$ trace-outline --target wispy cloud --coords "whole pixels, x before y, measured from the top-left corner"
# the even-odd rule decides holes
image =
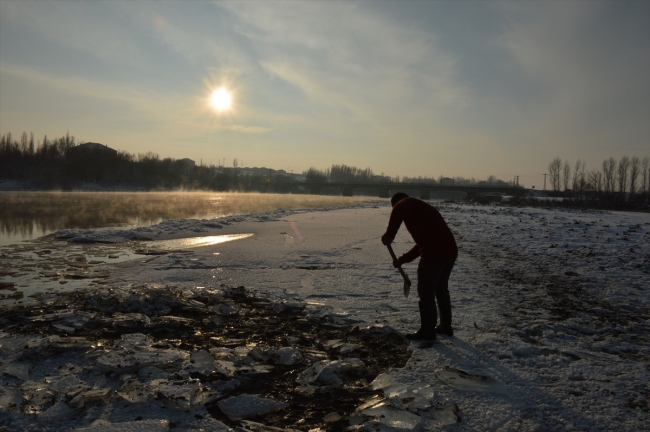
[[[508,28],[494,40],[507,51],[529,86],[536,105],[523,126],[529,129],[531,136],[543,137],[560,150],[571,141],[577,152],[611,148],[613,138],[621,145],[642,150],[650,136],[650,128],[638,128],[649,113],[650,97],[650,81],[647,74],[650,69],[650,44],[647,2],[614,3],[576,1],[572,2],[500,3],[508,23]]]
[[[47,40],[97,58],[113,62],[139,64],[142,54],[122,26],[116,26],[114,21],[124,18],[114,14],[114,9],[109,5],[98,2],[64,1],[1,1],[0,6],[0,12],[5,20],[28,29],[31,33],[39,34]],[[122,23],[129,20],[121,19]]]
[[[220,5],[239,18],[240,25],[235,28],[249,39],[258,54],[259,61],[266,71],[297,87],[314,103],[339,106],[358,115],[368,115],[380,108],[427,99],[426,106],[443,107],[470,104],[469,90],[456,80],[455,62],[453,56],[440,48],[434,35],[415,29],[400,27],[388,18],[380,15],[361,3],[304,2],[262,3],[233,2]],[[423,108],[421,102],[416,109]]]

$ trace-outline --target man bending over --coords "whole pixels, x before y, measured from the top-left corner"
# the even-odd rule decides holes
[[[421,328],[413,334],[409,334],[405,337],[412,340],[435,340],[437,333],[453,336],[451,304],[448,288],[448,281],[459,251],[454,236],[437,209],[422,200],[410,197],[404,193],[396,193],[391,199],[392,209],[387,230],[381,239],[384,245],[391,245],[403,221],[416,244],[412,249],[401,256],[393,262],[394,267],[410,262],[420,257],[417,273],[417,291],[420,299],[418,303],[421,323]],[[440,312],[440,325],[436,327],[437,319],[436,298],[438,308]]]

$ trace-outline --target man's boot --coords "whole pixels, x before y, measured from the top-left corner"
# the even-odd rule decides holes
[[[434,303],[433,307],[425,305],[421,300],[418,303],[420,313],[421,327],[416,333],[406,335],[405,337],[410,340],[436,340],[436,333],[435,326],[437,319],[436,305]]]
[[[451,303],[449,293],[447,290],[445,293],[437,297],[440,314],[440,324],[435,328],[435,332],[449,336],[453,336],[453,330],[451,325],[452,319]]]

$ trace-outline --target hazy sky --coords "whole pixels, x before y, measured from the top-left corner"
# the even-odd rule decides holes
[[[28,1],[0,0],[0,133],[34,132],[38,140],[70,133],[78,139],[102,143],[134,154],[152,151],[163,157],[188,158],[214,165],[224,158],[230,167],[235,157],[246,165],[302,172],[311,166],[323,169],[335,164],[347,164],[394,176],[458,176],[484,178],[492,174],[507,181],[519,174],[521,184],[540,187],[549,162],[557,156],[574,162],[579,158],[587,160],[587,169],[599,167],[604,157],[650,156],[650,1],[364,1],[235,1],[231,2],[171,1]],[[232,109],[219,112],[210,106],[211,92],[223,87],[232,93]]]

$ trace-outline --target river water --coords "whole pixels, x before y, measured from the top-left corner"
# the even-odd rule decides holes
[[[240,214],[265,212],[280,209],[291,210],[349,205],[378,199],[371,197],[353,197],[283,194],[190,192],[51,192],[5,191],[0,193],[0,247],[40,237],[62,229],[98,229],[112,227],[131,228],[154,225],[168,219],[196,218],[205,219]]]

